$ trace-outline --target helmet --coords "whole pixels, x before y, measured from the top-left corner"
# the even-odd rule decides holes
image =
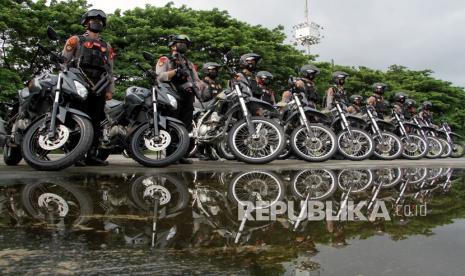
[[[82,15],[81,20],[81,25],[85,26],[90,19],[99,19],[102,21],[104,28],[106,25],[107,15],[102,10],[96,9],[91,9]]]
[[[259,84],[265,85],[269,85],[270,84],[272,79],[273,79],[273,75],[270,72],[266,71],[259,71],[256,75],[256,76],[258,79]]]
[[[416,105],[416,101],[412,99],[407,99],[405,102],[405,106],[408,108],[415,107]]]
[[[202,70],[204,74],[208,74],[208,70],[210,70],[214,69],[219,70],[221,67],[221,65],[217,63],[213,62],[208,62],[204,64]]]
[[[250,61],[255,60],[255,63],[258,64],[261,59],[261,56],[257,54],[253,53],[249,53],[241,56],[239,61],[241,69],[242,68],[248,68],[253,70],[255,68],[251,68],[249,62]]]
[[[315,75],[320,73],[320,71],[316,66],[309,64],[302,66],[299,71],[299,72],[302,77],[307,77],[309,73],[310,74],[315,74]]]
[[[383,94],[387,87],[387,85],[383,83],[374,83],[372,87],[373,87],[373,91],[376,93]]]
[[[405,102],[405,101],[408,97],[405,93],[401,92],[397,92],[396,94],[395,92],[394,101],[397,102]]]
[[[177,35],[170,35],[169,38],[169,42],[168,46],[170,47],[179,42],[184,43],[188,46],[190,46],[192,42],[188,36],[183,34],[179,34]]]
[[[432,103],[429,101],[425,101],[422,103],[422,107],[424,110],[428,110],[432,108]]]
[[[337,72],[333,72],[332,76],[334,83],[336,83],[337,84],[339,79],[344,79],[348,77],[349,76],[351,76],[347,73],[342,71],[335,71]]]
[[[364,98],[360,95],[354,95],[350,96],[350,102],[354,104],[358,101],[361,103],[361,102],[363,99]],[[358,102],[357,104],[359,104]]]

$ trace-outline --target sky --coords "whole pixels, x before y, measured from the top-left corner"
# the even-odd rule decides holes
[[[465,60],[464,56],[465,30],[465,2],[460,0],[309,0],[310,19],[323,27],[321,43],[312,47],[311,53],[319,55],[318,61],[333,61],[337,64],[353,66],[364,66],[384,70],[393,64],[403,65],[416,70],[430,69],[434,71],[434,76],[451,82],[455,85],[465,87]],[[209,10],[216,7],[222,10],[227,10],[232,17],[255,25],[259,24],[271,28],[283,25],[288,36],[292,37],[292,26],[304,22],[304,10],[305,0],[177,0],[172,0],[176,6],[185,5],[194,9]],[[162,6],[169,2],[164,0],[136,0],[126,1],[104,0],[88,0],[93,7],[102,9],[110,14],[117,8],[125,10],[150,4],[154,6]]]

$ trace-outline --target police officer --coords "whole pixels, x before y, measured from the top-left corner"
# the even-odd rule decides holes
[[[256,71],[258,63],[262,60],[260,55],[253,53],[249,53],[241,56],[239,62],[240,67],[242,71],[235,77],[239,80],[245,80],[248,84],[248,85],[252,92],[253,96],[260,99],[262,95],[262,91],[259,87],[256,78]]]
[[[433,113],[431,109],[432,109],[432,103],[429,101],[425,101],[422,103],[422,107],[420,112],[419,113],[420,118],[421,118],[430,124],[433,124]]]
[[[186,55],[191,44],[191,41],[187,35],[171,35],[169,41],[168,47],[169,45],[171,52],[171,56],[162,56],[158,61],[156,65],[156,73],[160,82],[169,82],[174,86],[182,98],[178,104],[178,112],[176,117],[183,122],[188,131],[192,131],[192,122],[194,109],[193,105],[195,97],[200,97],[200,93],[204,88],[204,84],[199,78],[195,67],[192,62],[189,61]],[[192,164],[191,160],[185,158],[181,158],[180,163],[187,164]]]
[[[394,111],[398,113],[403,114],[404,112],[404,106],[405,102],[408,97],[405,93],[401,92],[397,92],[394,96]]]
[[[320,98],[317,92],[315,81],[316,75],[320,74],[320,70],[314,65],[309,64],[301,67],[299,71],[301,77],[299,81],[297,81],[296,86],[300,88],[302,87],[305,89],[305,93],[308,103],[311,107],[316,108],[316,103],[319,102]]]
[[[416,106],[416,101],[412,99],[406,99],[404,105],[404,115],[405,119],[409,120],[413,118],[416,114],[417,113]]]
[[[107,15],[101,10],[93,9],[86,12],[82,17],[80,24],[87,28],[85,34],[73,36],[68,39],[62,52],[63,62],[73,68],[80,68],[85,75],[87,81],[92,87],[96,84],[103,78],[107,78],[110,83],[103,93],[99,95],[91,92],[84,103],[83,109],[92,119],[94,131],[94,142],[90,151],[85,159],[75,164],[78,166],[90,165],[99,166],[104,166],[109,164],[105,161],[101,160],[96,156],[99,139],[101,135],[100,122],[104,119],[104,115],[105,100],[111,100],[114,91],[113,72],[113,64],[114,52],[110,45],[101,38],[100,34],[106,26]]]
[[[217,63],[213,62],[208,62],[203,65],[202,71],[204,75],[203,82],[205,83],[204,88],[200,97],[201,101],[206,102],[211,100],[215,98],[222,90],[222,85],[217,79],[221,65]]]
[[[363,97],[359,95],[352,95],[350,98],[351,105],[347,108],[347,112],[351,114],[357,114],[361,112],[362,103]]]
[[[347,94],[345,88],[345,83],[346,79],[349,75],[348,73],[340,71],[337,71],[332,74],[333,81],[334,83],[326,92],[325,107],[327,110],[331,110],[335,105],[335,101],[337,100],[342,102],[346,104],[348,103]]]
[[[271,104],[271,105],[275,105],[276,103],[275,97],[275,93],[271,88],[271,82],[273,78],[273,76],[270,72],[266,71],[261,71],[257,73],[256,78],[258,85],[258,87],[261,91],[261,100],[262,100]]]
[[[388,111],[388,106],[386,101],[385,100],[383,95],[387,87],[387,85],[383,83],[377,83],[373,84],[373,95],[368,98],[367,100],[367,104],[372,106],[375,110],[379,118],[383,119],[383,114],[386,114]]]

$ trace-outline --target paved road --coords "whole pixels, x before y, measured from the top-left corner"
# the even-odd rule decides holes
[[[19,166],[13,167],[9,167],[4,164],[2,159],[0,162],[0,178],[30,177],[53,176],[58,176],[85,173],[101,173],[103,170],[106,173],[119,173],[123,172],[140,173],[170,172],[189,171],[247,171],[259,169],[260,170],[285,170],[302,169],[324,167],[329,169],[352,168],[365,168],[394,167],[444,167],[465,168],[465,158],[453,159],[454,158],[432,160],[424,159],[416,161],[408,160],[395,160],[391,161],[377,160],[367,160],[358,162],[345,160],[332,160],[320,163],[311,163],[299,160],[277,160],[271,163],[263,165],[252,165],[234,161],[201,161],[195,160],[194,164],[190,165],[173,165],[163,168],[146,168],[129,159],[119,156],[111,156],[109,159],[110,165],[106,167],[87,167],[83,168],[73,167],[67,169],[59,172],[38,172],[29,167],[23,161]]]

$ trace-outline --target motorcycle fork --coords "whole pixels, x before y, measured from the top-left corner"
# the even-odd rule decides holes
[[[382,187],[382,183],[379,183],[379,184],[376,188],[373,195],[367,208],[367,210],[370,210],[371,208],[374,204],[380,192]]]
[[[353,188],[352,185],[351,185],[348,191],[343,193],[341,197],[343,199],[339,210],[336,217],[340,219],[340,217],[342,214],[342,213],[346,207],[348,203],[349,198],[352,188]]]
[[[155,86],[153,86],[152,89],[152,97],[153,115],[152,113],[153,119],[153,126],[154,138],[157,139],[159,138],[160,133],[158,123],[158,107],[157,109],[158,102],[158,98],[157,91]]]
[[[50,123],[48,137],[53,139],[56,133],[56,118],[58,110],[61,91],[63,78],[63,74],[61,71],[58,77],[57,87],[55,91],[54,99],[51,116],[51,121]]]
[[[378,125],[375,118],[374,117],[371,111],[367,109],[367,113],[371,122],[372,126],[372,129],[373,133],[374,133],[381,138],[382,138],[381,130]]]
[[[309,137],[310,135],[310,138],[314,138],[315,135],[314,134],[311,130],[310,125],[305,113],[301,102],[299,97],[298,96],[294,94],[294,99],[297,105],[300,116],[300,118],[301,124],[305,126],[308,134]]]
[[[302,221],[307,210],[309,198],[310,197],[310,193],[307,193],[306,199],[305,200],[301,205],[301,210],[299,214],[299,216],[296,222],[294,227],[294,231],[297,231],[297,229],[299,226],[301,221]]]
[[[155,247],[155,243],[157,234],[158,213],[159,203],[159,196],[155,194],[154,203],[153,215],[152,230],[151,248]]]
[[[398,205],[404,194],[408,185],[409,181],[409,179],[407,179],[401,187],[399,196],[398,197],[395,202],[396,205]]]
[[[343,129],[348,131],[350,136],[352,136],[352,132],[350,126],[344,113],[343,112],[341,107],[339,103],[335,105],[337,106],[336,107],[338,112],[341,119],[341,125]]]
[[[236,92],[238,96],[239,100],[243,113],[243,114],[246,119],[248,130],[251,136],[255,136],[256,135],[256,131],[253,124],[252,123],[251,117],[252,117],[248,109],[247,108],[245,101],[244,96],[241,90],[240,89],[239,85],[236,84],[235,87]]]

